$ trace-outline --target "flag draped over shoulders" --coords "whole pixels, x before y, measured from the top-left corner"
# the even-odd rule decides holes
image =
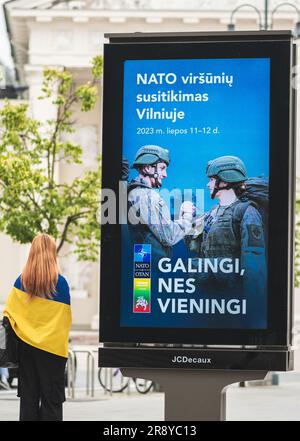
[[[56,291],[52,299],[31,296],[22,288],[21,277],[17,279],[7,299],[3,314],[8,318],[13,329],[18,337],[26,343],[37,348],[62,357],[68,357],[68,341],[72,318],[71,316],[70,297],[68,284],[64,277],[59,275]]]

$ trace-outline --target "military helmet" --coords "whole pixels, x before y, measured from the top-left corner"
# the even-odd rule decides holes
[[[147,165],[152,165],[158,162],[165,162],[169,166],[170,160],[169,151],[159,146],[153,145],[146,145],[142,147],[137,151],[132,167],[132,168],[136,168],[140,166]]]
[[[206,175],[209,177],[217,177],[223,181],[229,183],[243,182],[247,180],[247,174],[245,166],[243,162],[240,158],[233,156],[222,156],[208,162],[206,170]]]

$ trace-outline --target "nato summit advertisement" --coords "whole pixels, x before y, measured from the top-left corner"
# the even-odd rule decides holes
[[[126,187],[128,222],[122,226],[120,326],[126,327],[249,329],[267,329],[268,227],[270,71],[270,58],[228,58],[224,59],[190,59],[128,60],[124,62],[123,105],[123,180]]]

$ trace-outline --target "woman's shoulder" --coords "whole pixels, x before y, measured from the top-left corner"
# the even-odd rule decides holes
[[[62,284],[61,285],[69,288],[69,285],[67,280],[62,274],[58,274],[58,284]]]
[[[20,290],[22,289],[22,285],[21,276],[20,274],[15,281],[14,283],[14,287]]]
[[[70,304],[70,292],[69,285],[66,278],[63,275],[59,274],[58,276],[58,280],[56,288],[56,294],[53,300],[59,301],[63,303]]]
[[[69,285],[66,278],[63,275],[59,274],[58,277],[58,281],[56,287],[56,292],[54,297],[53,300],[68,304],[70,304],[70,292]],[[14,288],[24,291],[25,291],[23,287],[22,286],[22,282],[21,275],[19,275],[15,281],[14,284]]]

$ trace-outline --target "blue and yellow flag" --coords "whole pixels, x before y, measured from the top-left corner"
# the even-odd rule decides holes
[[[64,357],[68,358],[68,341],[72,318],[71,313],[69,288],[67,282],[63,276],[59,275],[58,283],[56,288],[56,292],[52,300],[35,296],[31,296],[23,290],[21,283],[21,276],[17,279],[7,299],[3,314],[8,318],[13,329],[19,338],[28,344],[42,350]]]

